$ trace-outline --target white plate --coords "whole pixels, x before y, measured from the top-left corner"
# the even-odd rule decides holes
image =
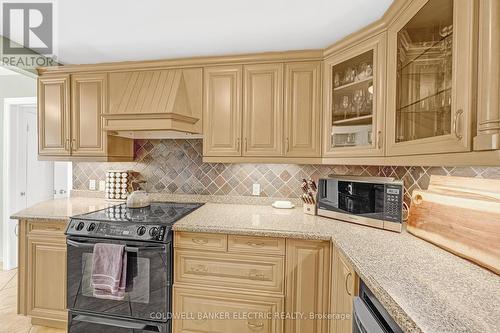
[[[279,209],[291,209],[295,207],[296,206],[289,201],[276,201],[272,203],[272,207]]]

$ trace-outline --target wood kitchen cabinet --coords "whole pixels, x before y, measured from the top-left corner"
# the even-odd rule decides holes
[[[385,96],[386,34],[383,33],[370,38],[355,46],[340,50],[328,57],[325,61],[324,69],[325,77],[324,83],[325,89],[324,129],[323,156],[328,157],[357,156],[384,156],[384,150],[383,141],[385,133],[384,129],[385,117]]]
[[[358,278],[354,270],[337,248],[334,247],[332,259],[332,283],[333,289],[331,295],[331,310],[333,314],[338,315],[338,318],[333,319],[330,326],[330,333],[352,333],[353,315],[353,302],[358,289]]]
[[[205,68],[204,73],[203,129],[204,136],[203,145],[203,156],[241,156],[242,106],[241,90],[242,84],[242,66],[217,66]]]
[[[287,63],[285,66],[285,114],[284,118],[285,128],[285,155],[288,157],[320,157],[321,153],[321,124],[320,126],[322,105],[321,100],[321,62],[317,61],[313,62],[307,62]]]
[[[415,0],[403,11],[399,14],[388,29],[387,110],[387,155],[403,155],[461,152],[471,151],[475,112],[475,79],[474,72],[476,68],[475,54],[477,47],[476,27],[477,1],[459,0]]]
[[[323,241],[287,239],[286,248],[286,296],[285,309],[286,313],[301,313],[307,315],[311,313],[320,315],[329,313],[330,275],[330,265],[331,261],[330,254],[330,242]],[[285,320],[285,331],[288,333],[324,333],[328,332],[329,320],[305,319],[299,320]]]
[[[77,74],[62,76],[52,76],[40,77],[38,83],[38,93],[39,97],[38,108],[39,159],[46,160],[78,160],[101,161],[128,161],[133,159],[133,140],[109,135],[103,130],[103,120],[102,115],[107,108],[107,74]]]
[[[267,64],[245,65],[243,76],[243,156],[282,156],[283,134],[283,63],[276,64]]]
[[[39,144],[39,156],[70,156],[71,152],[70,145],[70,129],[71,125],[70,108],[70,75],[56,75],[58,76],[42,77],[38,79],[38,122]]]
[[[31,316],[32,324],[61,328],[65,328],[67,322],[66,299],[66,239],[64,232],[66,225],[65,221],[58,222],[22,220],[18,223],[20,228],[19,239],[19,262],[18,313]]]

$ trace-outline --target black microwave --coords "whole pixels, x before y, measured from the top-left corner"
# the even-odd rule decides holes
[[[374,177],[336,176],[335,177],[319,180],[317,197],[318,209],[318,215],[345,221],[398,232],[402,232],[402,220],[403,198],[404,191],[403,186],[403,182],[392,178]]]

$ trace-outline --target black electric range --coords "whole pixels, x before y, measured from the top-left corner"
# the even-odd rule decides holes
[[[72,217],[66,231],[67,239],[67,277],[68,333],[90,332],[123,333],[156,332],[167,333],[171,331],[171,307],[173,268],[173,255],[172,226],[177,221],[203,205],[198,203],[184,203],[165,202],[161,203],[153,203],[147,208],[128,209],[124,203],[94,212]],[[98,243],[110,243],[123,245],[127,254],[127,284],[125,296],[122,300],[104,299],[95,296],[91,284],[93,247]]]

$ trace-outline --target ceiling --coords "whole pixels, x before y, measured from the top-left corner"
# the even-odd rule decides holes
[[[380,18],[393,0],[176,0],[150,0],[146,1],[128,0],[66,0],[57,2],[56,25],[57,48],[56,52],[59,62],[65,64],[93,63],[119,61],[157,59],[193,56],[220,55],[257,52],[322,48]]]

